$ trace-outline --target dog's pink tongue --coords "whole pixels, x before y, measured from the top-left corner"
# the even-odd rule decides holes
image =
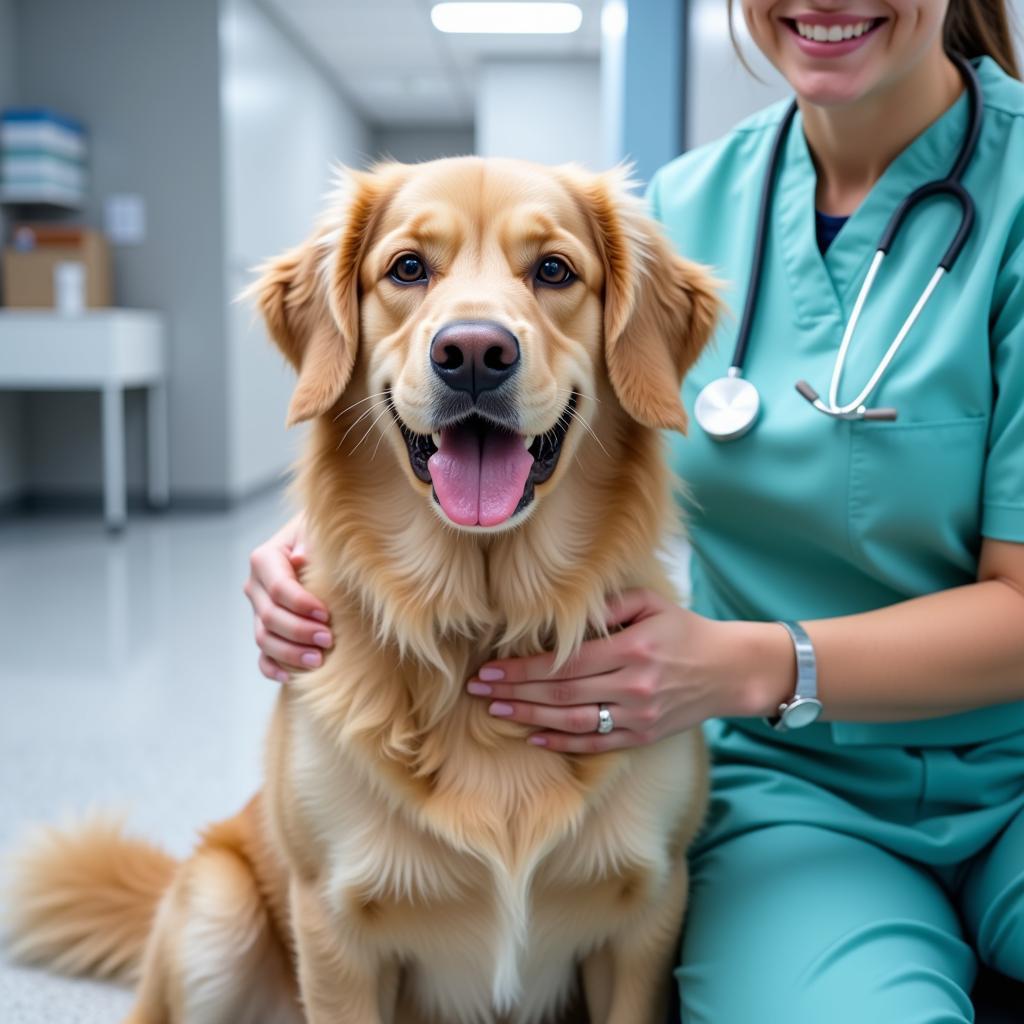
[[[471,427],[445,428],[441,433],[439,450],[427,460],[434,488],[445,514],[456,524],[492,526],[502,523],[512,515],[522,498],[533,460],[519,435],[489,430],[482,437]]]
[[[534,460],[524,445],[524,440],[519,434],[488,432],[483,441],[480,478],[480,525],[491,526],[502,523],[512,515],[521,500]]]
[[[473,430],[455,428],[445,428],[441,433],[439,449],[429,458],[428,463],[434,490],[443,509],[448,518],[459,525],[477,525],[479,516],[480,453],[479,439]]]

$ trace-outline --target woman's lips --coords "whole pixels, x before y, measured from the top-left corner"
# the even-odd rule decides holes
[[[781,19],[800,50],[807,55],[816,58],[836,58],[854,52],[866,44],[886,19],[854,14],[839,14],[807,13],[791,18]]]

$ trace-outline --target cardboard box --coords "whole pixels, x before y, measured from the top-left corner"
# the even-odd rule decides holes
[[[13,308],[53,308],[55,304],[55,270],[58,264],[67,261],[80,262],[85,268],[85,305],[91,308],[112,306],[113,302],[109,250],[105,238],[96,230],[64,226],[22,225],[13,229],[14,244],[5,248],[3,260],[3,305]]]

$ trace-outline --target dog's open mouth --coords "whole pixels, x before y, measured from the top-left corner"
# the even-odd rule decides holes
[[[577,404],[575,391],[553,428],[532,438],[514,432],[474,413],[432,435],[416,434],[404,424],[392,405],[395,418],[407,445],[411,468],[419,479],[432,484],[435,498],[449,520],[460,526],[499,526],[533,502],[535,486],[549,479],[557,467],[561,449]]]

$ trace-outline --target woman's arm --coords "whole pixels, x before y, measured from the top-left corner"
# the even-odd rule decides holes
[[[487,663],[468,685],[469,692],[490,699],[493,714],[540,727],[529,741],[553,750],[590,752],[649,743],[713,717],[772,716],[794,691],[796,670],[792,643],[787,633],[775,623],[718,622],[696,615],[646,591],[632,591],[610,604],[609,624],[627,624],[607,639],[588,641],[568,665],[553,673],[551,655]],[[977,582],[859,615],[803,622],[817,650],[820,695],[826,719],[883,722],[937,717],[987,705],[1024,700],[1024,544],[984,540]],[[597,703],[612,704],[617,729],[607,736],[595,735]]]
[[[826,719],[884,722],[932,717],[1024,699],[1024,544],[983,540],[977,582],[862,614],[803,623],[817,653],[820,695]],[[791,677],[763,681],[757,714],[775,715],[779,702],[793,693]]]

